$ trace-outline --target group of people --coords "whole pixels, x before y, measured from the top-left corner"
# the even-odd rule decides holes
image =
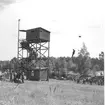
[[[10,74],[10,81],[15,83],[20,82],[24,83],[24,72],[20,70],[19,71],[15,72],[17,71],[11,71]]]

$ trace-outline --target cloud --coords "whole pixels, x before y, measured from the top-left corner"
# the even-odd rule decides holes
[[[16,2],[16,0],[0,0],[0,10],[4,9],[5,7],[6,6]]]
[[[7,5],[15,2],[17,0],[0,0],[0,4],[5,5]]]
[[[0,7],[4,7],[5,6],[13,3],[17,1],[15,0],[0,0]]]
[[[0,0],[0,10],[6,8],[4,7],[14,3],[19,2],[24,0]]]

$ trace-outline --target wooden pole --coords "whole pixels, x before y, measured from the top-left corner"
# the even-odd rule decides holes
[[[19,38],[20,34],[19,36],[20,32],[19,34],[20,26],[20,19],[18,19],[18,45],[17,54],[17,58],[19,58]]]

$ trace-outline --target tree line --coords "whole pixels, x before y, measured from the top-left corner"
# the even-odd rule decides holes
[[[49,72],[51,77],[54,76],[66,76],[70,71],[74,71],[72,72],[82,74],[88,75],[89,72],[90,74],[90,72],[94,74],[97,71],[104,71],[104,54],[103,50],[102,53],[101,51],[98,58],[91,58],[86,46],[84,42],[83,45],[79,52],[78,51],[78,56],[76,57],[74,56],[70,57],[57,57],[59,58],[51,57],[49,58],[49,70],[50,70]],[[19,60],[15,57],[14,58],[9,61],[10,60],[6,61],[0,61],[0,69],[2,72],[7,70],[8,69],[12,67],[13,69],[14,67],[14,70],[18,69],[20,64]],[[30,62],[30,64],[27,64],[30,65],[34,67],[38,66],[40,63],[45,67],[47,67],[48,65],[48,60],[46,58],[42,58],[41,62],[36,62],[38,63],[32,62]],[[28,65],[24,63],[23,65],[27,68],[27,66]]]

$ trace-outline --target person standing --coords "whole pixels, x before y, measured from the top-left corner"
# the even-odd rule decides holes
[[[22,83],[24,83],[24,72],[22,72]]]
[[[16,77],[17,73],[15,71],[14,73],[14,84],[16,81]]]
[[[10,70],[10,82],[12,82],[12,70]]]

